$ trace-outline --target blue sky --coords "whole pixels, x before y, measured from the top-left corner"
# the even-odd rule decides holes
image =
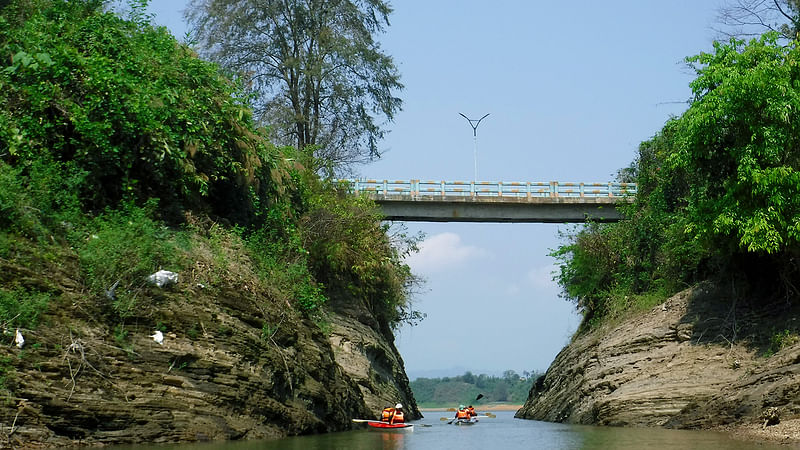
[[[657,133],[669,117],[685,111],[692,74],[682,62],[684,57],[711,50],[719,0],[623,0],[563,2],[543,1],[405,0],[392,2],[395,10],[387,33],[380,37],[385,53],[392,55],[402,75],[404,104],[383,144],[384,156],[378,161],[359,169],[361,177],[383,179],[472,180],[475,162],[472,129],[459,112],[475,119],[490,113],[477,129],[477,178],[488,181],[610,181],[617,170],[631,163],[639,143]],[[569,226],[546,224],[408,224],[410,232],[423,231],[427,237],[421,252],[408,260],[414,272],[427,279],[422,293],[414,298],[415,307],[429,315],[419,326],[401,328],[396,341],[410,377],[456,375],[465,372],[500,374],[504,369],[545,371],[580,323],[574,305],[560,298],[552,276],[554,260],[546,255],[560,243],[558,232]],[[180,40],[185,32],[183,0],[153,0],[150,8],[156,23],[168,26]]]

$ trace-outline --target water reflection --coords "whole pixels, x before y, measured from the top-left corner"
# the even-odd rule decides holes
[[[196,444],[165,446],[142,446],[113,448],[116,450],[284,450],[319,450],[342,449],[362,450],[441,449],[480,449],[484,450],[517,449],[555,449],[580,450],[611,449],[629,450],[650,449],[660,450],[673,449],[701,449],[762,450],[787,448],[777,444],[737,441],[722,433],[641,428],[636,429],[578,426],[514,419],[513,412],[498,412],[496,419],[482,419],[480,423],[467,427],[448,425],[444,422],[423,421],[428,427],[415,426],[413,431],[385,431],[366,429],[322,435],[296,437],[273,441]]]
[[[410,431],[405,431],[383,432],[379,432],[383,444],[382,448],[385,450],[390,450],[403,449],[405,434]]]

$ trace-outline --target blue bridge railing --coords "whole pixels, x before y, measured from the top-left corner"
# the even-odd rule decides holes
[[[398,180],[346,179],[338,180],[338,184],[348,186],[349,190],[356,194],[364,193],[388,200],[412,197],[410,198],[482,197],[539,198],[557,197],[578,198],[623,198],[635,196],[638,186],[634,183],[607,182],[597,183],[552,181],[548,182],[494,182]]]

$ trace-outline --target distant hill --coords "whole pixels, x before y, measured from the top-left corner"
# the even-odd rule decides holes
[[[502,376],[503,372],[502,370],[493,370],[483,369],[477,370],[474,368],[469,368],[462,366],[453,366],[453,367],[441,369],[415,370],[411,370],[407,369],[407,375],[411,381],[420,378],[433,378],[456,377],[468,372],[485,374],[489,376],[494,376],[498,377]]]
[[[520,404],[524,403],[531,387],[536,378],[542,374],[535,372],[531,373],[526,371],[521,375],[512,370],[506,370],[501,377],[483,374],[475,375],[468,371],[462,375],[452,377],[430,378],[421,377],[411,381],[411,388],[420,407],[451,407],[461,404],[483,404],[501,402]],[[480,400],[475,400],[480,396]]]

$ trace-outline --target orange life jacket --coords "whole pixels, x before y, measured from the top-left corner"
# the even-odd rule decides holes
[[[394,414],[395,410],[394,408],[384,408],[381,414],[381,418],[380,420],[385,422],[389,422]]]
[[[456,418],[459,419],[469,419],[470,417],[469,412],[465,409],[461,409],[457,411]]]
[[[468,411],[469,416],[477,416],[477,414],[474,408],[467,408],[467,413]]]
[[[390,423],[404,423],[404,416],[402,411],[396,410],[395,410],[393,415],[390,421]]]

